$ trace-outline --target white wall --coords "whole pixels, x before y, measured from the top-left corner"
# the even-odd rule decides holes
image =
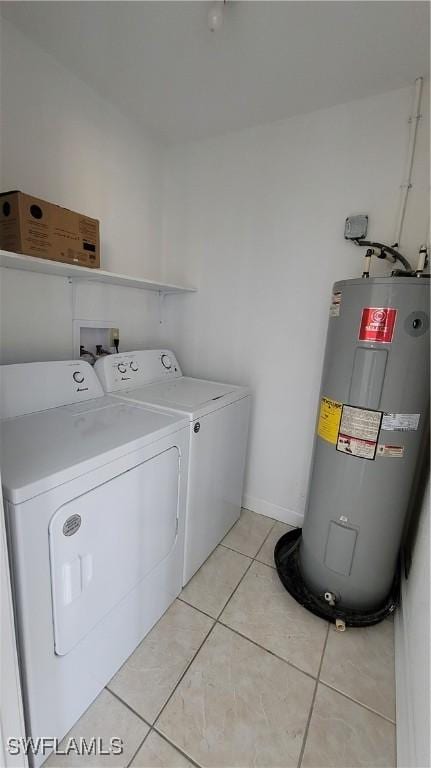
[[[412,563],[408,578],[402,582],[402,601],[400,609],[395,616],[396,672],[397,698],[397,763],[400,768],[423,768],[430,765],[430,626],[430,498],[428,481],[416,532]]]
[[[160,280],[161,205],[161,148],[146,138],[140,127],[122,114],[25,37],[11,24],[3,20],[0,39],[1,105],[1,141],[0,190],[18,189],[101,219],[101,259],[104,269]],[[0,280],[2,363],[65,358],[72,356],[72,314],[88,319],[111,320],[120,327],[122,348],[156,344],[159,327],[156,296],[147,292],[96,286],[80,286],[73,298],[71,286],[63,279],[0,269]]]
[[[165,150],[144,137],[142,130],[9,24],[4,21],[1,38],[1,189],[20,188],[101,219],[102,266],[115,271],[198,285],[198,294],[165,299],[165,324],[160,327],[157,296],[148,292],[86,285],[75,290],[63,279],[0,269],[2,363],[63,358],[72,355],[72,316],[111,321],[120,327],[122,349],[166,344],[174,347],[187,374],[249,383],[255,392],[245,502],[248,506],[282,519],[300,521],[304,506],[331,284],[334,280],[361,274],[359,251],[342,240],[343,219],[352,212],[370,213],[370,235],[391,241],[406,150],[412,89],[406,89],[227,136]],[[428,201],[427,125],[421,124],[416,169],[406,225],[405,248],[412,256],[425,236]]]
[[[304,509],[331,287],[334,280],[361,275],[361,251],[343,240],[344,217],[355,212],[370,214],[369,236],[392,243],[408,135],[408,120],[414,89],[404,89],[254,129],[171,149],[167,157],[163,251],[165,272],[173,280],[197,284],[198,293],[185,302],[172,298],[163,332],[189,374],[250,384],[255,394],[244,505],[286,521],[299,522]],[[404,248],[413,259],[426,234],[429,201],[428,192],[427,125],[421,121],[414,181],[405,228]]]

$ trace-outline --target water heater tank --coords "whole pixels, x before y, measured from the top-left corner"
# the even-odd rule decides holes
[[[339,608],[365,614],[378,610],[387,598],[392,586],[415,475],[428,430],[429,376],[429,278],[386,277],[348,280],[336,283],[333,288],[309,489],[302,535],[297,541],[297,568],[306,588],[318,600],[329,600]]]

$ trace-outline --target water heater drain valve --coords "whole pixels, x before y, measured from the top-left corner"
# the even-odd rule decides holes
[[[324,594],[324,598],[327,603],[331,606],[335,606],[336,600],[336,596],[333,592],[327,591]]]

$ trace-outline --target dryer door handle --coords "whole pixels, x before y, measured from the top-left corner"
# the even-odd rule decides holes
[[[62,571],[63,605],[69,605],[77,599],[92,579],[93,575],[93,559],[91,553],[83,555],[79,555],[74,559],[63,564]]]

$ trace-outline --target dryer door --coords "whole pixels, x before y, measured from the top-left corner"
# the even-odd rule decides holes
[[[173,447],[60,507],[52,517],[49,528],[55,651],[58,655],[65,655],[141,580],[170,553],[175,544],[178,525],[179,458],[178,449]]]

